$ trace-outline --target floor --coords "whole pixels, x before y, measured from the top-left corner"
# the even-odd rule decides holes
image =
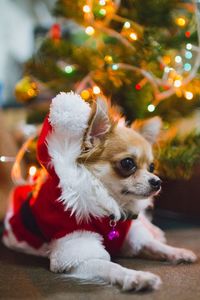
[[[136,259],[132,260],[124,259],[117,260],[121,265],[139,270],[146,270],[151,271],[161,276],[163,284],[159,291],[153,292],[148,292],[136,294],[132,293],[122,293],[116,287],[101,286],[81,285],[65,280],[59,276],[48,271],[48,262],[46,259],[28,256],[10,251],[0,244],[0,299],[5,300],[20,299],[35,300],[39,299],[58,300],[97,300],[133,299],[150,300],[195,300],[200,299],[200,261],[192,265],[186,265],[182,264],[177,266],[173,266],[168,263],[148,261]],[[178,246],[186,247],[193,250],[200,256],[200,227],[195,226],[186,228],[172,229],[167,229],[167,236],[169,243]]]

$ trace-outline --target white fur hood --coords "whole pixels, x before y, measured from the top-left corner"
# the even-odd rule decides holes
[[[82,164],[81,165],[76,162],[81,152],[81,146],[84,133],[88,125],[88,120],[90,115],[91,109],[88,103],[83,100],[80,96],[72,92],[68,93],[64,93],[62,92],[53,99],[50,107],[49,122],[53,128],[52,133],[48,136],[47,141],[48,151],[51,158],[51,162],[60,181],[59,186],[61,189],[60,201],[62,202],[66,209],[70,209],[76,217],[78,221],[84,219],[88,220],[91,215],[97,217],[109,216],[110,214],[114,214],[118,220],[121,215],[119,207],[115,200],[110,196],[105,188],[99,180]]]

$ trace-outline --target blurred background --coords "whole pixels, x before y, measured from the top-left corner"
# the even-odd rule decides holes
[[[41,169],[36,160],[36,144],[41,125],[48,110],[50,101],[58,92],[74,90],[79,93],[85,101],[93,102],[99,94],[108,97],[115,107],[113,113],[117,118],[123,114],[128,124],[137,119],[143,119],[158,115],[163,119],[163,127],[160,139],[155,146],[155,161],[157,172],[163,179],[163,190],[156,202],[156,218],[167,218],[199,222],[200,210],[199,196],[200,192],[200,109],[200,1],[162,0],[77,0],[73,1],[69,0],[1,0],[0,19],[0,118],[1,122],[0,133],[0,219],[3,218],[7,204],[8,193],[13,185],[26,182],[34,184],[34,178],[39,176]],[[15,160],[18,160],[11,177],[11,170]]]

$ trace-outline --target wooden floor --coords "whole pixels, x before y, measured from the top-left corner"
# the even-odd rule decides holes
[[[116,287],[100,286],[78,285],[72,282],[64,280],[60,275],[55,275],[48,270],[48,261],[45,259],[28,256],[10,251],[1,244],[0,247],[0,299],[5,300],[20,299],[35,300],[39,299],[72,300],[95,300],[99,299],[106,300],[124,299],[159,300],[196,300],[200,299],[200,261],[192,265],[184,265],[172,266],[166,263],[156,262],[136,259],[132,260],[124,259],[117,260],[121,265],[139,270],[147,270],[155,273],[161,276],[163,284],[160,290],[155,292],[148,292],[136,294],[132,293],[121,293]],[[167,236],[170,244],[187,247],[193,250],[200,256],[200,228],[196,227],[192,228],[167,230]]]

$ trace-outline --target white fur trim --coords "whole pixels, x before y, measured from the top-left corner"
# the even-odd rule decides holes
[[[50,108],[49,121],[54,129],[64,130],[72,134],[81,134],[86,129],[89,116],[91,109],[88,103],[83,100],[79,95],[74,93],[72,91],[68,93],[62,92],[52,99],[52,104],[51,102]]]
[[[50,154],[55,171],[60,180],[61,195],[59,200],[62,202],[66,210],[69,209],[74,213],[78,221],[83,219],[88,220],[91,216],[100,217],[113,214],[119,219],[121,215],[119,206],[115,200],[109,195],[107,191],[98,179],[82,165],[77,164],[76,160],[80,152],[80,143],[71,139],[65,140],[56,133],[52,133],[47,139],[49,155]]]
[[[6,215],[4,222],[5,230],[6,230],[6,234],[3,235],[2,240],[3,244],[9,248],[17,251],[33,255],[46,257],[48,256],[49,248],[48,244],[46,243],[43,244],[40,248],[36,249],[31,246],[25,241],[18,241],[15,236],[10,225],[9,221],[12,217],[13,216],[12,203],[11,203]]]
[[[72,92],[70,93],[61,93],[52,100],[50,111],[49,120],[55,130],[47,137],[48,152],[51,158],[51,162],[60,180],[61,195],[59,200],[63,202],[65,209],[71,209],[72,213],[74,213],[78,221],[83,219],[88,220],[91,216],[100,217],[112,214],[115,214],[116,218],[120,219],[120,210],[115,200],[109,196],[107,191],[99,181],[82,165],[77,165],[77,159],[81,152],[81,146],[84,130],[88,125],[90,110],[89,104],[84,101],[80,96]]]
[[[55,272],[59,272],[68,271],[91,258],[96,258],[103,259],[108,261],[110,260],[110,256],[104,248],[102,243],[103,239],[99,234],[93,232],[85,231],[76,231],[70,234],[69,234],[62,238],[52,241],[51,246],[50,257],[50,267],[51,271]]]
[[[63,203],[66,210],[69,209],[75,214],[77,221],[81,221],[83,219],[88,220],[92,214],[92,216],[99,217],[115,214],[116,218],[119,219],[121,215],[119,206],[115,200],[109,195],[107,191],[101,183],[92,173],[88,171],[84,165],[79,165],[76,160],[80,153],[81,140],[79,140],[65,136],[64,139],[61,133],[54,132],[47,138],[48,150],[49,154],[51,157],[55,171],[60,180],[61,195],[59,200]]]

